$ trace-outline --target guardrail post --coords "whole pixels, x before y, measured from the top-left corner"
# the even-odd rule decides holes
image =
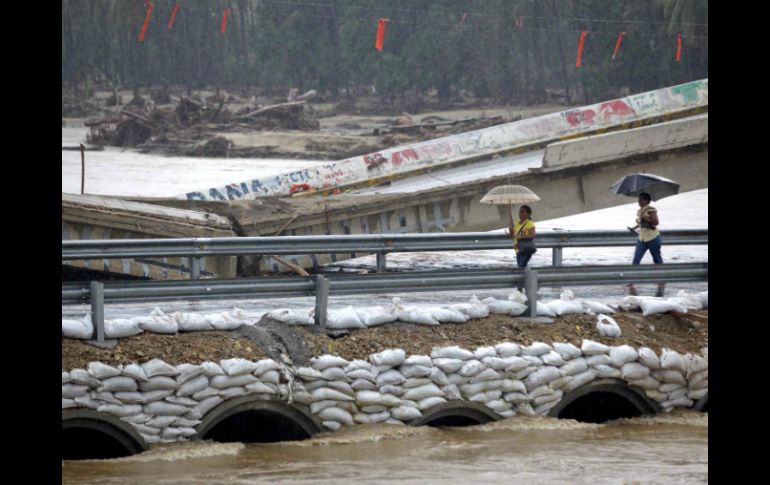
[[[329,280],[321,275],[317,275],[316,280],[316,286],[315,290],[316,294],[315,309],[315,324],[319,326],[324,331],[325,327],[327,315],[327,309],[329,290]]]
[[[200,279],[202,262],[202,257],[194,256],[189,258],[190,262],[190,279]]]
[[[563,248],[561,247],[553,247],[552,250],[552,265],[555,266],[562,266],[562,254]]]
[[[525,290],[529,307],[527,312],[528,316],[533,317],[537,316],[537,301],[538,279],[538,272],[528,267],[525,270]]]
[[[104,285],[102,282],[90,281],[91,318],[94,328],[94,337],[97,341],[101,342],[105,341],[104,319]]]
[[[382,252],[378,252],[377,254],[376,252],[376,261],[377,271],[378,273],[382,273],[386,272],[386,253]]]

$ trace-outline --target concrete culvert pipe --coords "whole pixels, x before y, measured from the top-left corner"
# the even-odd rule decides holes
[[[297,404],[290,405],[283,402],[257,399],[252,396],[243,396],[223,403],[208,412],[196,429],[199,439],[211,439],[218,442],[271,442],[303,440],[311,437],[322,430],[320,423],[311,416],[310,411]]]
[[[146,450],[148,445],[131,425],[107,414],[85,409],[70,409],[62,411],[62,459],[71,460],[116,458],[136,454]]]
[[[599,379],[578,388],[565,395],[561,401],[549,411],[548,416],[564,419],[574,419],[582,422],[601,423],[617,419],[634,417],[646,414],[654,414],[660,411],[659,406],[653,401],[647,398],[641,391],[629,386],[621,380],[611,379]]]
[[[483,424],[501,419],[499,415],[482,404],[476,402],[462,401],[449,401],[432,407],[423,412],[423,416],[408,423],[413,426],[419,426],[426,425],[434,427],[445,426],[459,427]]]

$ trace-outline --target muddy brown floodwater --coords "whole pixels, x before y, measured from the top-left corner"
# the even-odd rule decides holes
[[[604,424],[589,424],[551,418],[518,416],[484,425],[461,428],[439,428],[384,425],[363,425],[333,433],[324,433],[306,441],[263,444],[197,442],[160,446],[142,454],[120,459],[62,462],[63,483],[94,484],[122,484],[149,483],[161,485],[202,484],[219,485],[287,482],[312,484],[443,483],[473,484],[482,483],[562,484],[566,483],[621,484],[708,483],[708,414],[691,411],[676,411],[669,414],[620,420]]]

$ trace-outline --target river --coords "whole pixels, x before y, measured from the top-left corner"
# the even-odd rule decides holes
[[[563,483],[630,484],[706,483],[708,479],[708,414],[691,411],[675,411],[669,414],[620,420],[603,424],[591,424],[551,418],[518,416],[489,424],[462,428],[439,428],[384,425],[362,425],[332,433],[324,433],[306,441],[259,444],[197,442],[162,445],[136,456],[107,460],[65,461],[62,466],[63,483],[94,484],[246,484],[283,482],[323,484],[432,483],[494,483],[559,484]]]

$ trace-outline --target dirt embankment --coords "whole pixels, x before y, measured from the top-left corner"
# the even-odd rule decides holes
[[[238,357],[254,360],[269,357],[277,360],[289,357],[297,365],[304,364],[310,357],[327,353],[335,354],[347,359],[366,359],[370,354],[389,348],[402,348],[409,354],[429,355],[433,347],[455,345],[469,349],[509,341],[527,345],[535,341],[550,342],[570,342],[579,346],[584,338],[610,345],[628,344],[636,348],[646,346],[658,352],[664,347],[683,353],[697,353],[708,344],[707,309],[697,313],[706,317],[704,321],[664,314],[642,317],[640,313],[622,312],[613,316],[623,331],[620,338],[602,338],[595,328],[596,317],[589,315],[568,315],[557,317],[551,325],[503,315],[495,315],[462,323],[447,323],[436,326],[395,323],[353,331],[333,338],[313,327],[291,326],[265,318],[256,325],[229,332],[200,332],[172,335],[144,334],[120,340],[113,349],[100,349],[78,340],[62,339],[62,369],[83,368],[92,360],[113,364],[139,363],[158,358],[175,365]]]

